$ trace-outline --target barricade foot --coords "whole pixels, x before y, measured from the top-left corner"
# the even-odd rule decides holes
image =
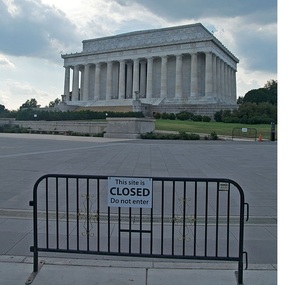
[[[40,261],[38,265],[38,271],[36,272],[32,272],[28,278],[25,283],[26,285],[31,284],[34,280],[37,274],[41,269],[45,262],[44,261]]]

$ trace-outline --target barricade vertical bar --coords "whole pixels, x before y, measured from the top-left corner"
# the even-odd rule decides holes
[[[243,284],[243,252],[244,234],[244,209],[245,205],[244,196],[244,192],[239,190],[240,194],[240,212],[239,239],[239,253],[238,272],[238,282],[239,284]],[[246,263],[247,265],[247,262]]]
[[[227,214],[227,257],[229,257],[230,249],[230,185],[229,183],[228,193],[228,197]]]
[[[77,250],[79,250],[79,237],[80,239],[79,234],[79,214],[80,216],[79,209],[79,180],[80,179],[76,178],[76,211],[77,227]]]
[[[153,250],[153,206],[150,210],[150,231],[151,229],[150,236],[150,253],[152,256]],[[152,196],[152,205],[154,205],[154,196]]]
[[[132,208],[129,208],[129,253],[131,253],[131,250],[132,244],[131,238],[132,234],[131,236],[132,224]]]
[[[56,184],[56,248],[59,249],[59,203],[58,194],[59,190],[58,186],[59,186],[58,182],[58,178],[57,176],[55,180]]]
[[[205,192],[206,190],[205,199],[205,242],[204,255],[207,256],[207,243],[208,227],[208,182],[206,182],[206,188]]]
[[[182,244],[183,248],[183,256],[185,256],[185,251],[186,235],[186,181],[184,181],[183,198],[183,246]]]
[[[89,251],[90,245],[89,247],[90,230],[90,219],[89,210],[90,212],[89,206],[90,208],[89,204],[90,200],[89,183],[89,179],[85,180],[87,181],[86,186],[86,208],[87,224],[86,228],[87,242],[87,251]]]
[[[161,181],[161,191],[162,197],[161,214],[161,255],[163,255],[163,247],[164,231],[164,181]]]
[[[38,223],[37,218],[38,220],[37,213],[37,182],[34,187],[33,194],[33,220],[34,236],[33,257],[33,272],[38,272]]]
[[[220,185],[219,187],[219,182],[217,182],[217,189],[216,193],[217,197],[216,198],[216,236],[215,240],[216,238],[215,251],[215,256],[218,256],[218,242],[219,226],[219,199],[220,199],[219,195],[219,191]]]
[[[111,233],[110,228],[110,215],[111,215],[110,211],[110,207],[108,207],[108,238],[107,236],[108,242],[108,252],[110,252],[110,231]]]
[[[196,256],[197,242],[197,207],[198,191],[198,184],[195,180],[194,185],[195,189],[194,198],[194,256]]]
[[[97,179],[97,213],[96,211],[97,215],[97,250],[99,253],[100,249],[100,179]]]
[[[119,206],[118,211],[118,251],[120,254],[121,250],[121,209]]]
[[[174,255],[175,237],[174,239],[175,235],[175,181],[173,181],[172,196],[172,255]]]
[[[69,192],[68,185],[68,178],[66,178],[66,233],[67,247],[67,251],[69,248],[69,195],[68,190]]]
[[[49,248],[49,221],[48,210],[49,212],[48,205],[48,200],[49,202],[48,193],[48,178],[47,176],[45,180],[46,194],[46,247]]]
[[[142,208],[140,208],[140,244],[139,251],[141,255],[142,252]]]

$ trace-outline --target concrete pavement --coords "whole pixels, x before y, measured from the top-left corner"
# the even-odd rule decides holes
[[[245,200],[250,204],[250,219],[245,226],[245,238],[244,249],[249,253],[249,270],[244,271],[244,284],[277,284],[277,152],[276,142],[197,141],[193,142],[177,141],[150,141],[71,137],[61,136],[0,134],[0,179],[1,183],[0,194],[0,284],[24,284],[32,271],[32,255],[29,251],[32,241],[32,225],[31,208],[27,205],[32,196],[32,188],[35,181],[43,174],[56,173],[143,176],[186,177],[223,177],[233,179],[241,185],[245,192]],[[49,254],[40,257],[45,263],[32,284],[147,284],[237,284],[236,277],[237,264],[189,263],[178,261],[143,260],[139,259],[119,260],[118,258],[106,259],[102,257],[90,256],[85,259],[77,256],[72,257]]]
[[[213,263],[178,262],[151,260],[152,261],[136,259],[129,260],[107,259],[76,259],[54,258],[46,257],[43,265],[33,281],[33,285],[49,285],[53,284],[72,285],[84,284],[91,285],[105,284],[118,285],[130,284],[143,285],[177,285],[181,284],[190,285],[194,284],[207,285],[215,284],[222,285],[233,285],[237,284],[236,269],[234,264]],[[30,281],[32,273],[32,262],[31,258],[18,256],[1,256],[0,261],[0,273],[1,279],[0,284],[7,285],[24,284]],[[275,267],[264,265],[254,266],[244,271],[244,285],[272,285],[277,284],[277,272]]]

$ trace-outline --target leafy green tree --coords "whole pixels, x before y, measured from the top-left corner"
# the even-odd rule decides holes
[[[268,102],[272,104],[277,104],[277,81],[273,80],[270,80],[265,84],[263,88],[255,89],[251,90],[247,92],[242,100],[242,103],[247,103],[249,102],[258,104],[264,102]]]
[[[38,106],[37,100],[35,98],[31,98],[33,99],[28,100],[20,106],[20,109],[23,109],[28,108],[26,109],[39,108],[40,106],[39,104]]]
[[[49,103],[49,107],[53,107],[57,106],[60,102],[61,100],[58,98],[57,97],[54,101],[50,101]]]
[[[4,113],[5,111],[6,110],[4,105],[0,104],[0,113]]]

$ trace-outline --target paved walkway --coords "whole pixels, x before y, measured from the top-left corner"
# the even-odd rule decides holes
[[[245,226],[245,238],[244,249],[249,253],[249,269],[244,271],[244,284],[277,284],[277,144],[273,142],[199,141],[164,141],[130,140],[39,135],[0,134],[0,179],[1,183],[0,194],[0,284],[24,284],[32,271],[32,255],[29,251],[32,241],[32,226],[31,209],[28,204],[32,197],[32,186],[42,174],[53,173],[113,175],[126,176],[201,177],[220,177],[233,179],[239,183],[245,192],[245,200],[250,204],[250,219]],[[98,257],[70,259],[56,254],[43,255],[39,259],[46,261],[32,284],[85,284],[89,285],[106,284],[163,284],[236,284],[236,264],[192,263],[134,259],[122,260],[117,258],[109,259]]]

